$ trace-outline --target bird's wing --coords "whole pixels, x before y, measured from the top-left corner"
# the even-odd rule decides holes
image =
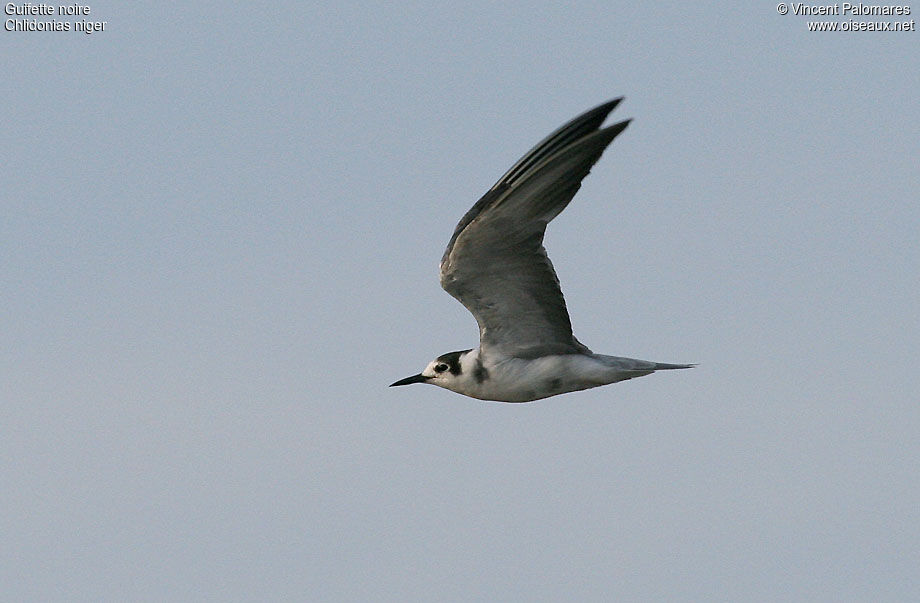
[[[586,352],[586,348],[573,337],[570,320],[556,274],[542,244],[546,225],[567,206],[579,188],[582,181],[610,143],[629,124],[628,120],[600,129],[605,118],[621,99],[616,99],[595,108],[570,121],[538,144],[509,170],[467,213],[458,224],[441,261],[440,278],[442,287],[465,306],[475,316],[480,328],[481,347],[504,354],[521,357]]]

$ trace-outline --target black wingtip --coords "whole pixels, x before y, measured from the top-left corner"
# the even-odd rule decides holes
[[[509,185],[532,167],[559,150],[599,130],[609,114],[625,98],[621,96],[608,101],[588,110],[567,122],[538,143],[506,172],[492,188],[494,190],[505,184]]]
[[[606,103],[610,105],[611,109],[614,108],[621,102],[625,99],[625,96],[620,96],[611,100]]]
[[[587,121],[593,121],[599,118],[601,119],[595,122],[597,128],[601,125],[608,114],[612,112],[625,97],[620,96],[599,105],[583,113],[570,121],[572,123],[582,120]]]
[[[573,147],[580,144],[583,145],[595,147],[599,145],[601,149],[605,148],[620,134],[628,127],[632,119],[625,120],[600,129],[576,142]]]
[[[616,131],[617,134],[621,132],[627,128],[630,124],[634,118],[629,118],[622,121],[603,128],[605,130],[612,131]]]
[[[614,108],[621,102],[625,99],[625,96],[621,96],[614,98],[603,103],[592,109],[588,112],[603,108],[608,108],[612,110]]]

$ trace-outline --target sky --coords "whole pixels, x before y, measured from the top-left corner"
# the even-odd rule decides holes
[[[809,32],[808,21],[913,21],[920,4],[904,17],[782,15],[775,3],[500,2],[277,2],[91,2],[88,16],[4,16],[4,20],[68,22],[71,31],[0,31],[4,144],[0,146],[0,580],[3,600],[608,601],[901,601],[920,589],[920,390],[917,375],[920,289],[920,117],[917,31]],[[691,371],[673,371],[526,404],[483,402],[427,385],[387,388],[443,353],[477,346],[474,318],[438,286],[437,263],[459,217],[533,144],[576,114],[622,94],[609,122],[632,118],[545,236],[579,340],[600,353],[700,365]],[[91,34],[73,31],[81,19],[105,24]]]

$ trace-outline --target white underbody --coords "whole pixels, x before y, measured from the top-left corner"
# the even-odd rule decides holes
[[[474,398],[508,402],[527,402],[569,392],[591,388],[650,374],[658,368],[672,367],[648,361],[595,354],[588,355],[580,354],[552,355],[529,359],[491,354],[482,354],[482,371],[477,371],[481,352],[478,347],[460,358],[462,373],[449,381],[439,382],[435,379],[431,383]]]

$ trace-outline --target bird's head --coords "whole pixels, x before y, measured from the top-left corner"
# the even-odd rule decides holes
[[[465,379],[461,358],[470,352],[470,350],[464,350],[445,354],[430,362],[421,373],[402,379],[391,384],[390,387],[420,383],[426,383],[436,385],[448,389],[456,391],[456,387]]]

